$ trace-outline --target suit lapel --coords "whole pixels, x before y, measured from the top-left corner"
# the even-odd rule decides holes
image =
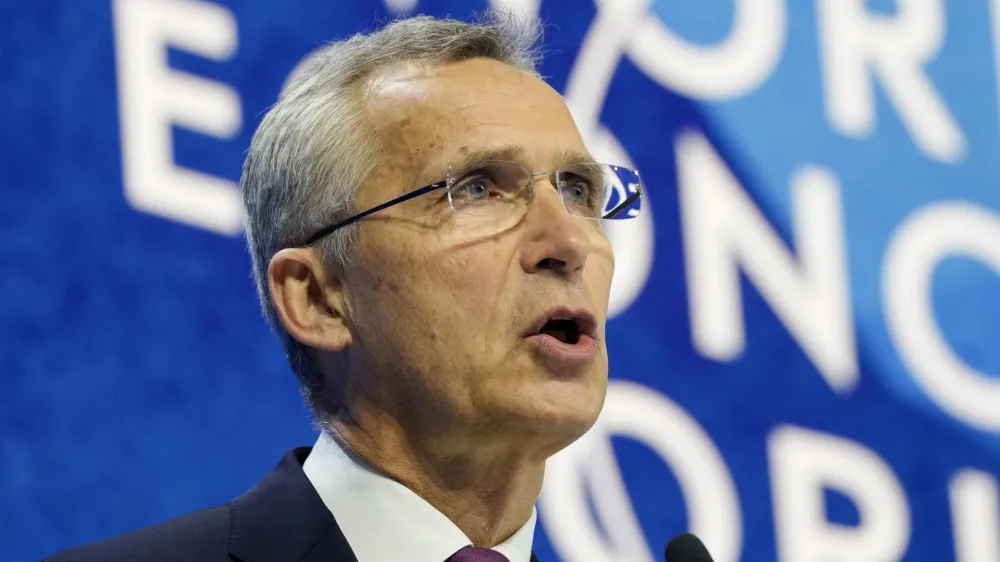
[[[302,470],[302,464],[311,449],[307,447],[289,452],[270,473],[252,489],[230,503],[231,514],[230,553],[241,562],[357,562],[355,557],[334,518],[320,498]]]
[[[302,465],[312,448],[304,447],[289,452],[269,474],[252,489],[230,503],[231,516],[229,552],[240,562],[358,562],[352,550],[332,515],[314,489],[302,469]],[[533,551],[530,562],[539,562]]]

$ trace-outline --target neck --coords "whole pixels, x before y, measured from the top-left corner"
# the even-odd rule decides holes
[[[477,547],[492,547],[506,540],[528,520],[541,489],[545,463],[544,456],[535,454],[522,439],[499,440],[496,434],[472,435],[443,431],[439,428],[421,434],[406,430],[396,420],[383,412],[352,408],[351,416],[339,416],[325,425],[332,437],[375,469],[404,485],[424,499],[456,524]]]

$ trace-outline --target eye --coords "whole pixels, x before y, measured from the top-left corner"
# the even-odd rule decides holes
[[[475,201],[486,199],[489,197],[490,193],[491,182],[485,178],[481,177],[460,180],[460,183],[452,188],[452,197],[464,200]]]
[[[499,173],[487,167],[483,167],[475,170],[465,175],[451,186],[450,193],[453,202],[470,203],[482,202],[491,198],[503,196],[502,189],[497,179]]]
[[[480,207],[483,212],[496,208],[500,205],[527,201],[523,196],[526,186],[531,185],[531,171],[522,165],[504,161],[487,161],[472,167],[450,186],[449,193],[453,209],[458,210],[470,207]]]
[[[571,204],[586,206],[590,204],[596,191],[591,180],[587,178],[579,176],[569,176],[564,179],[561,187],[564,199]]]

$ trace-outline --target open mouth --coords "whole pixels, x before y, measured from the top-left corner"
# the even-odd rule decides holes
[[[525,337],[547,336],[563,344],[570,345],[577,345],[583,342],[591,341],[596,338],[597,321],[595,316],[586,309],[572,309],[562,307],[553,309],[538,317],[534,324],[525,332]]]
[[[578,373],[580,368],[590,364],[597,357],[599,349],[596,339],[597,321],[595,316],[585,309],[574,310],[566,308],[555,308],[540,316],[530,329],[525,333],[525,337],[545,360],[550,367],[561,372],[568,372],[567,368]]]
[[[564,343],[573,345],[579,342],[581,334],[580,324],[576,319],[568,318],[552,318],[545,322],[538,334],[548,335]]]

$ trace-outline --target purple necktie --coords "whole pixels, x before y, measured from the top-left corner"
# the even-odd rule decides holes
[[[445,562],[509,562],[508,558],[499,552],[489,549],[466,546],[448,558]]]

